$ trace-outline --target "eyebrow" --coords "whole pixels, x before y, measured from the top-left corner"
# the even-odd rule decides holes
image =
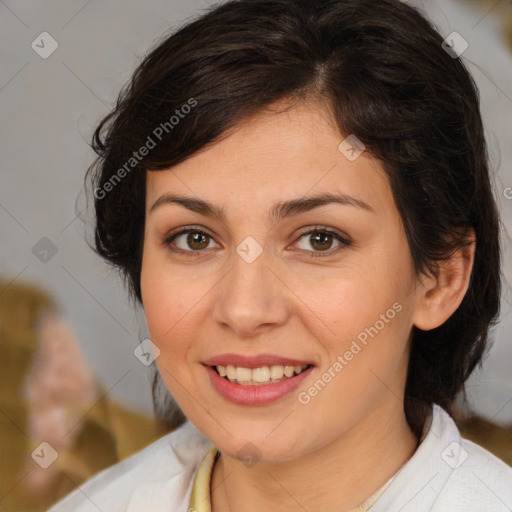
[[[269,219],[276,221],[303,213],[322,206],[330,204],[348,205],[375,213],[374,209],[364,201],[342,193],[324,193],[318,195],[302,198],[278,202],[270,209]],[[191,197],[175,194],[164,194],[156,200],[150,209],[150,214],[159,207],[168,204],[178,204],[192,211],[203,215],[216,217],[225,222],[226,218],[223,208],[217,206],[207,201]]]

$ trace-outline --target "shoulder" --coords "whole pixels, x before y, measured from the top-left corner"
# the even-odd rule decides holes
[[[448,482],[446,490],[439,495],[439,510],[456,510],[488,512],[512,511],[512,468],[484,448],[467,439],[461,438],[459,455]],[[449,451],[445,457],[450,455]]]
[[[488,512],[508,511],[512,509],[512,468],[490,452],[477,444],[461,437],[453,419],[442,409],[438,407],[439,422],[442,435],[440,439],[439,448],[443,462],[450,468],[449,476],[443,489],[440,493],[434,510],[455,510]]]
[[[375,512],[382,512],[395,509],[407,512],[508,512],[512,509],[512,468],[483,448],[472,442],[462,438],[454,421],[446,411],[434,404],[431,417],[425,428],[419,447],[411,458],[395,476],[389,486],[374,506]]]
[[[48,512],[62,512],[66,511],[85,512],[103,510],[111,512],[126,512],[147,509],[157,512],[165,501],[167,509],[170,512],[169,503],[175,504],[177,510],[186,506],[191,489],[193,477],[198,466],[212,444],[187,420],[183,425],[126,459],[106,469],[94,476],[52,507]]]

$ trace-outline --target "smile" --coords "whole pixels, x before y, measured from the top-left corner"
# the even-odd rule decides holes
[[[260,356],[251,358],[240,356],[227,355],[210,359],[202,364],[207,373],[213,388],[217,394],[225,400],[238,405],[257,406],[267,405],[281,400],[293,393],[310,374],[314,371],[315,365],[307,362],[270,356]],[[235,364],[226,364],[228,361]]]
[[[232,383],[236,383],[242,385],[257,385],[274,384],[293,377],[300,374],[303,370],[307,369],[310,365],[299,365],[295,366],[287,365],[285,366],[281,365],[263,366],[255,368],[250,368],[231,365],[224,366],[218,365],[213,367],[221,377],[223,377]]]

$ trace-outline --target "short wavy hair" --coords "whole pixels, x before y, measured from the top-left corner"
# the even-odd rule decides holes
[[[170,168],[223,137],[241,121],[284,98],[293,102],[324,101],[334,116],[341,135],[356,134],[371,155],[380,160],[389,178],[396,205],[403,221],[416,273],[432,273],[457,249],[469,243],[466,230],[473,227],[476,237],[476,252],[469,288],[460,306],[444,324],[428,332],[413,328],[404,408],[408,422],[416,433],[420,432],[426,404],[437,403],[451,413],[454,400],[483,355],[500,307],[501,276],[498,210],[493,197],[477,87],[460,57],[453,53],[433,25],[415,8],[396,0],[231,0],[212,8],[161,39],[145,57],[121,92],[115,107],[94,131],[92,145],[98,157],[88,171],[95,197],[95,250],[122,273],[132,298],[141,303],[140,280],[144,229],[146,173]],[[138,149],[150,147],[149,138],[155,143],[147,152]]]

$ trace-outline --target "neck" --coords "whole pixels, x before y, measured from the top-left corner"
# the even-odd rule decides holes
[[[393,396],[390,401],[373,410],[349,430],[338,437],[331,443],[299,459],[276,464],[266,463],[248,467],[241,461],[226,455],[220,456],[213,470],[211,485],[212,512],[224,512],[240,510],[251,512],[264,510],[268,512],[281,511],[286,504],[291,510],[322,510],[326,512],[349,511],[357,507],[383,486],[413,454],[419,441],[411,431],[405,418],[402,404]]]

